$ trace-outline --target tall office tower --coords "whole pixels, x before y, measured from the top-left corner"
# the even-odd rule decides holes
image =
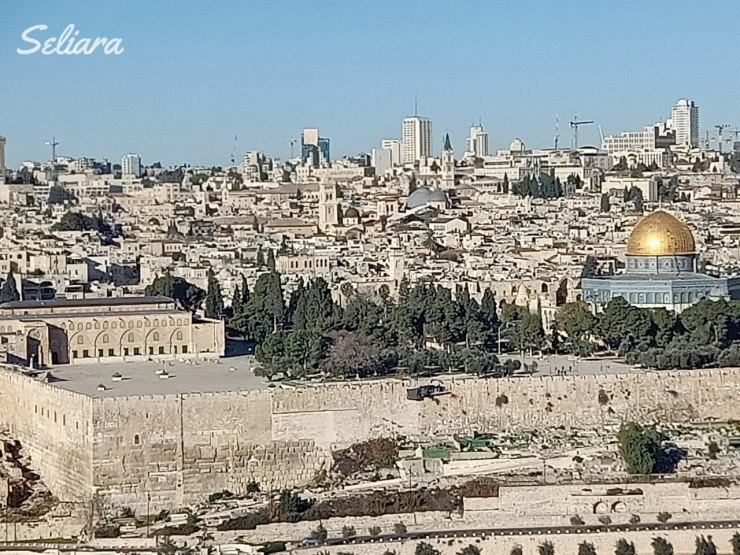
[[[685,99],[680,99],[672,109],[672,126],[676,133],[676,146],[693,147],[699,146],[699,117],[698,108],[693,101]]]
[[[141,159],[139,155],[134,153],[129,153],[122,158],[121,167],[122,165],[122,175],[134,175],[137,177],[141,177]]]
[[[403,143],[401,139],[383,139],[381,142],[381,149],[390,151],[390,166],[398,166],[402,164]]]
[[[372,151],[371,165],[375,168],[375,175],[382,176],[386,171],[392,167],[392,153],[390,149],[382,148],[379,149],[375,148]]]
[[[0,184],[5,182],[5,175],[6,170],[5,163],[5,152],[6,138],[0,135]]]
[[[470,127],[470,136],[466,139],[467,143],[467,151],[475,156],[475,157],[480,158],[488,156],[488,133],[486,133],[481,125]]]
[[[330,160],[330,139],[319,137],[319,130],[316,128],[307,128],[303,130],[302,137],[301,159],[303,163],[307,163],[314,166],[318,166],[322,163],[328,163]]]
[[[403,123],[402,135],[403,147],[402,160],[403,164],[412,163],[422,158],[430,157],[432,154],[432,123],[430,119],[421,117],[415,116],[404,118]]]

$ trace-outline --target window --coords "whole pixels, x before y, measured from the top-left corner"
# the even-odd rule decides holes
[[[128,356],[129,354],[129,349],[128,347],[124,347],[123,352],[124,352],[124,356]]]
[[[115,352],[114,349],[110,348],[112,349],[108,349],[108,356],[110,357],[115,356],[114,353]]]
[[[92,326],[90,322],[88,322],[85,327],[87,331],[92,329]]]
[[[78,352],[77,350],[73,350],[72,353],[72,358],[74,359],[78,358]]]
[[[176,339],[181,341],[183,336],[182,331],[177,331],[176,335]]]
[[[134,347],[134,355],[136,356],[140,355],[140,348],[138,347]]]
[[[136,324],[137,328],[141,328],[142,326],[142,322],[140,319]]]
[[[159,326],[159,322],[156,318],[153,322],[154,327],[158,327]]]
[[[152,336],[152,340],[155,341],[159,341],[160,339],[158,332],[153,332]]]
[[[154,353],[154,347],[150,346],[149,349],[149,355],[153,355]]]
[[[145,321],[145,327],[149,327],[151,326],[151,322],[147,319]]]
[[[128,336],[128,342],[133,343],[135,341],[133,333],[129,333]]]
[[[131,329],[135,326],[134,325],[133,321],[129,321],[128,324],[128,328]]]
[[[83,350],[83,358],[89,358],[89,350]]]
[[[109,322],[105,321],[103,323],[103,329],[108,329],[108,323]]]
[[[111,328],[113,329],[117,329],[117,322],[113,321],[111,324]]]
[[[98,358],[102,358],[103,356],[103,349],[98,349]]]
[[[78,335],[77,338],[77,344],[82,344],[84,343],[84,339],[82,335]]]
[[[159,346],[158,352],[160,355],[165,354],[164,350],[164,346]]]
[[[109,342],[109,338],[108,334],[104,334],[102,337],[102,341],[103,343],[107,343]]]
[[[66,427],[66,415],[63,415],[62,423],[64,427],[65,425]]]
[[[100,329],[100,323],[97,321],[95,321],[94,324],[94,328],[96,329]]]
[[[79,323],[77,327],[78,332],[83,330],[83,324],[81,323]]]
[[[188,347],[187,345],[183,345],[182,348],[182,352],[183,354],[187,354],[188,352]]]
[[[140,437],[138,434],[134,436],[134,443],[135,445],[139,445],[140,443]]]

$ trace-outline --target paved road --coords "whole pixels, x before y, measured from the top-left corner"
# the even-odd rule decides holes
[[[365,543],[394,542],[410,540],[447,539],[468,537],[505,536],[559,535],[568,534],[595,534],[609,532],[669,531],[674,530],[709,530],[727,528],[740,528],[740,520],[708,521],[665,523],[643,523],[634,525],[626,524],[575,526],[540,527],[528,528],[490,528],[432,531],[409,532],[405,534],[388,534],[376,536],[357,536],[350,538],[329,538],[324,545],[347,545]]]

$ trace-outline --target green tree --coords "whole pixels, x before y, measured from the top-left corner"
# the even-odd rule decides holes
[[[538,555],[554,555],[555,551],[552,542],[546,541],[538,546]]]
[[[206,318],[217,319],[221,319],[224,312],[224,306],[222,293],[220,285],[212,269],[209,269],[208,274],[208,285],[205,300],[205,307],[204,314]]]
[[[623,423],[617,436],[619,451],[625,463],[628,473],[646,475],[652,473],[656,464],[656,454],[660,446],[661,436],[652,428],[646,428],[635,422]]]
[[[581,542],[578,547],[578,555],[596,555],[596,551],[594,545],[588,542]]]
[[[611,207],[609,196],[606,192],[601,195],[600,206],[600,210],[605,213],[610,211]]]
[[[668,541],[661,537],[654,537],[651,543],[655,555],[674,555],[673,547]]]
[[[740,533],[736,533],[732,536],[731,543],[732,551],[733,555],[740,555]]]
[[[622,538],[617,541],[615,549],[615,555],[636,555],[635,547],[633,542],[628,542],[626,539]]]
[[[258,267],[261,267],[265,266],[265,259],[263,250],[261,245],[260,245],[257,250],[256,257],[256,263]]]
[[[322,544],[327,540],[328,536],[328,532],[322,524],[319,524],[317,528],[312,531],[310,535],[311,538],[316,540]]]
[[[399,523],[394,524],[394,533],[398,535],[402,535],[407,533],[407,529],[406,525],[402,522],[397,522]]]
[[[672,518],[672,514],[664,511],[659,513],[658,514],[656,518],[660,523],[665,523]]]
[[[168,272],[161,276],[155,279],[145,290],[145,295],[160,295],[174,299],[184,310],[194,312],[199,309],[206,294],[202,289],[188,282],[182,278],[173,276]]]
[[[12,302],[20,300],[20,294],[18,290],[14,276],[13,270],[11,267],[5,280],[0,288],[0,303]]]
[[[712,540],[711,535],[706,539],[703,535],[696,537],[695,545],[696,545],[695,551],[695,555],[717,555],[717,550],[715,545]]]
[[[471,544],[469,544],[469,545],[465,547],[456,554],[459,555],[481,555],[481,551],[479,547],[475,545]]]
[[[274,272],[276,269],[276,262],[274,252],[272,248],[270,248],[269,247],[267,256],[266,265],[269,271]]]
[[[342,537],[345,538],[350,538],[356,536],[356,531],[354,527],[352,526],[347,525],[342,527]]]
[[[522,546],[518,545],[514,545],[516,546],[513,546],[510,552],[510,555],[523,555],[523,551]]]
[[[436,549],[428,543],[424,542],[419,542],[416,546],[415,551],[415,555],[441,555],[440,551]]]
[[[591,278],[595,277],[599,275],[599,268],[597,259],[590,255],[587,255],[586,259],[582,268],[580,276],[581,279],[587,278]]]

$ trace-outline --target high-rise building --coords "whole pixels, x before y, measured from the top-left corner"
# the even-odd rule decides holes
[[[390,166],[398,166],[402,164],[403,143],[401,139],[383,139],[381,142],[381,149],[390,151]]]
[[[5,182],[5,175],[6,170],[5,163],[5,152],[6,138],[0,135],[0,184]]]
[[[129,153],[122,158],[121,167],[122,165],[122,175],[134,175],[137,177],[141,177],[141,159],[139,155],[134,153]]]
[[[320,137],[318,128],[305,128],[302,134],[302,143],[301,158],[303,163],[307,163],[313,166],[318,166],[322,163],[326,163],[330,162],[330,139]]]
[[[671,125],[676,133],[676,145],[691,148],[698,147],[699,143],[699,117],[698,108],[693,101],[685,99],[680,99],[672,109]]]
[[[372,151],[372,159],[371,163],[375,170],[375,175],[381,176],[389,169],[392,167],[392,153],[390,149],[380,148],[381,149],[374,148]]]
[[[416,116],[408,117],[403,120],[402,137],[403,145],[402,160],[403,164],[412,163],[423,158],[431,157],[432,153],[432,123],[430,119]]]
[[[482,158],[488,155],[488,134],[483,129],[482,125],[470,126],[470,136],[466,139],[467,143],[467,151],[472,154],[477,158]]]

